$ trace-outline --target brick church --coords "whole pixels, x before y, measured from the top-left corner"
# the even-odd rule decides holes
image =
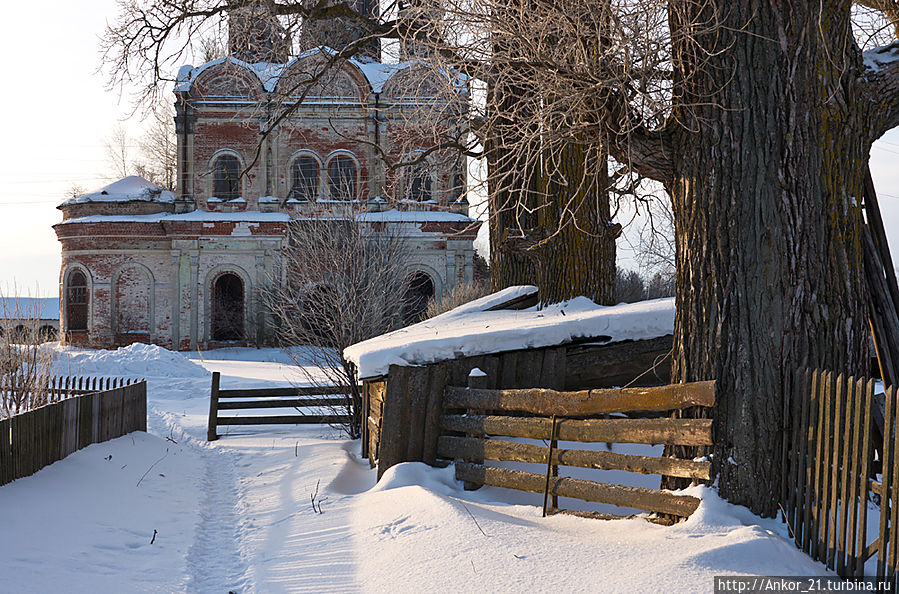
[[[474,241],[479,223],[468,216],[465,163],[427,152],[434,144],[435,133],[424,133],[422,104],[439,101],[443,85],[415,59],[382,64],[376,40],[349,59],[340,58],[321,41],[343,43],[354,40],[352,28],[339,21],[303,30],[299,56],[289,57],[290,40],[273,15],[231,13],[228,56],[196,67],[182,66],[175,89],[178,172],[176,192],[166,191],[139,177],[130,177],[59,204],[64,220],[54,227],[62,247],[60,299],[60,338],[63,343],[104,349],[141,341],[183,351],[229,345],[268,345],[274,343],[274,323],[261,298],[276,283],[283,282],[282,257],[290,221],[343,218],[390,228],[414,254],[408,275],[412,301],[442,293],[473,278]],[[467,89],[458,85],[455,100],[467,101]],[[371,0],[357,0],[358,9],[373,10]],[[415,166],[392,168],[388,164],[416,162]]]

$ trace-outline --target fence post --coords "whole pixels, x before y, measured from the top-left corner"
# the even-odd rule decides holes
[[[217,421],[219,394],[220,378],[220,372],[213,372],[211,388],[208,426],[207,437],[207,441],[213,441],[218,439],[217,430]]]
[[[468,389],[485,389],[487,385],[487,374],[478,368],[473,368],[469,374],[468,379]],[[475,490],[481,487],[481,483],[465,481],[463,486],[467,490]],[[476,409],[468,409],[466,414],[473,415],[483,414],[484,411]],[[483,458],[469,458],[469,462],[482,465],[484,464]],[[471,437],[478,437],[483,440],[486,436],[483,434],[472,434]]]

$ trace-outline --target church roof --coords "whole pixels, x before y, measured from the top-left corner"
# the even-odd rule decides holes
[[[276,64],[263,62],[252,64],[242,61],[231,56],[222,57],[199,66],[185,65],[180,68],[174,89],[175,92],[188,92],[193,84],[206,69],[225,63],[233,64],[242,67],[251,72],[259,79],[265,91],[271,92],[275,90],[282,75],[295,63],[320,53],[335,56],[339,52],[327,47],[320,47],[303,52],[285,64]],[[348,58],[346,62],[361,72],[370,85],[372,92],[380,93],[393,75],[421,62],[417,60],[407,61],[387,65],[366,56]],[[460,85],[465,81],[460,79]]]
[[[93,192],[87,193],[69,199],[58,205],[62,207],[79,204],[102,202],[126,202],[137,201],[170,203],[175,201],[175,194],[139,176],[128,176]]]

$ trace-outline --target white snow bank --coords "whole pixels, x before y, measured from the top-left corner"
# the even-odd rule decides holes
[[[0,542],[4,591],[11,592],[172,592],[185,591],[189,552],[194,541],[200,495],[194,479],[204,471],[197,453],[159,437],[137,432],[114,440],[89,446],[29,477],[17,480],[0,488],[0,509],[4,510]]]
[[[59,206],[97,202],[153,201],[169,203],[174,202],[175,194],[139,176],[129,176],[110,184],[94,192],[86,193],[74,198],[65,201]]]
[[[62,375],[97,376],[116,376],[138,378],[206,378],[210,374],[203,367],[191,361],[182,354],[168,350],[160,346],[136,343],[114,350],[93,350],[68,347],[56,347],[57,355],[54,365],[54,373]]]
[[[712,592],[715,575],[824,575],[830,572],[807,557],[789,541],[785,525],[775,520],[764,520],[720,499],[712,488],[696,487],[684,492],[703,499],[699,508],[688,521],[667,528],[638,519],[604,521],[560,515],[542,518],[539,506],[509,504],[496,497],[500,490],[466,492],[452,477],[452,467],[436,470],[420,463],[407,463],[390,468],[376,487],[361,495],[355,503],[353,517],[355,550],[365,552],[359,558],[358,579],[371,592],[437,592],[458,591],[463,583],[466,590],[482,592]]]
[[[542,309],[478,311],[481,305],[467,304],[425,321],[351,346],[344,351],[344,356],[358,367],[360,377],[371,377],[386,374],[390,365],[421,365],[459,357],[562,344],[581,338],[591,338],[601,341],[637,340],[654,338],[673,333],[674,317],[674,299],[670,298],[613,306],[599,306],[584,296]]]

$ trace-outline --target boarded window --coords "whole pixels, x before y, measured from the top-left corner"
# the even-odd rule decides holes
[[[292,178],[292,186],[289,194],[289,198],[303,201],[311,201],[316,198],[318,190],[318,163],[314,158],[306,156],[295,159],[291,168]]]
[[[330,198],[334,200],[353,200],[356,196],[356,189],[355,185],[356,173],[356,167],[354,161],[350,158],[346,156],[338,155],[330,161],[328,169]]]
[[[146,271],[140,268],[133,267],[122,270],[116,278],[114,296],[116,330],[118,334],[150,334],[151,324],[151,297],[152,283]],[[129,339],[125,338],[125,344],[130,343]]]
[[[240,163],[236,156],[229,155],[221,155],[215,159],[213,169],[213,192],[214,196],[221,200],[233,200],[240,197],[239,185],[240,167]]]
[[[67,331],[87,331],[88,327],[88,320],[89,298],[87,280],[83,272],[76,270],[69,275],[66,288],[65,297],[66,301],[67,327]]]

